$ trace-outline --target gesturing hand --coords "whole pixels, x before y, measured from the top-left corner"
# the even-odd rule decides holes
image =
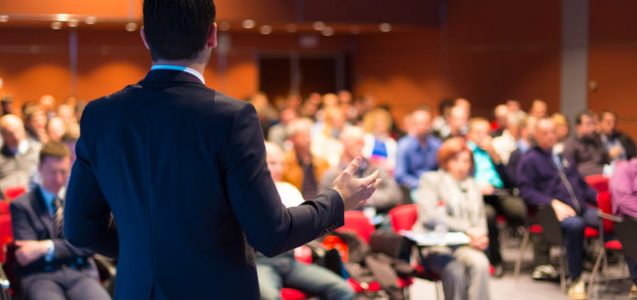
[[[377,171],[367,177],[361,178],[356,178],[353,174],[359,169],[362,158],[356,157],[347,167],[344,171],[340,173],[333,183],[334,184],[334,188],[343,198],[345,210],[352,209],[360,205],[372,195],[381,181],[379,177],[379,172]]]

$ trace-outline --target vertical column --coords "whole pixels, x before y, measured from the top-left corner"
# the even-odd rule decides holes
[[[587,108],[588,59],[589,19],[589,0],[562,0],[561,47],[561,72],[560,95],[560,110],[573,122],[576,114],[581,111]]]
[[[78,78],[78,50],[77,31],[74,27],[69,30],[69,63],[71,78],[71,85],[70,96],[77,96]]]

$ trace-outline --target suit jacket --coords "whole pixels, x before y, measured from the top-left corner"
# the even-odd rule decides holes
[[[301,245],[342,225],[344,208],[340,194],[332,190],[297,207],[286,209],[282,204],[266,166],[264,140],[255,109],[251,104],[234,100],[206,87],[194,76],[188,73],[169,70],[154,70],[139,83],[88,104],[81,120],[81,136],[76,146],[76,159],[67,193],[65,216],[65,234],[71,243],[80,247],[87,247],[105,255],[119,257],[115,296],[119,299],[259,299],[253,247],[268,256],[273,256]]]
[[[15,240],[52,240],[54,244],[55,254],[52,261],[48,262],[43,257],[25,266],[16,265],[16,270],[22,277],[36,273],[43,272],[52,272],[58,270],[61,264],[84,264],[88,266],[87,270],[92,272],[97,271],[89,258],[94,254],[91,251],[75,247],[70,244],[61,236],[54,236],[54,218],[50,213],[44,201],[39,186],[32,191],[23,195],[15,200],[10,204],[13,232]]]

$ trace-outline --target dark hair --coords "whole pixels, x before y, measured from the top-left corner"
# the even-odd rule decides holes
[[[40,159],[40,166],[44,163],[47,158],[58,158],[56,159],[70,158],[71,154],[70,150],[67,145],[62,143],[56,142],[51,142],[44,144],[40,152],[39,161]]]
[[[596,114],[589,110],[586,111],[584,111],[577,114],[575,119],[576,125],[581,125],[582,123],[582,118],[585,116],[587,116],[595,120]]]
[[[144,32],[150,48],[152,60],[163,59],[173,60],[184,59],[193,59],[205,46],[211,25],[215,22],[216,10],[213,0],[143,0]]]
[[[438,111],[440,115],[444,115],[445,110],[448,109],[452,108],[454,105],[454,100],[446,98],[441,100],[438,106]]]

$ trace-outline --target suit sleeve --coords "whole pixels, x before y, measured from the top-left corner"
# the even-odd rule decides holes
[[[307,201],[299,206],[286,209],[282,204],[265,162],[265,150],[263,134],[260,127],[254,107],[246,103],[234,117],[232,128],[229,134],[223,159],[229,201],[237,218],[251,245],[257,250],[268,256],[274,256],[304,244],[343,225],[344,221],[344,204],[339,194],[334,190],[329,190],[312,200]]]
[[[73,166],[65,202],[64,219],[64,231],[66,239],[75,247],[86,248],[109,257],[116,257],[118,252],[118,238],[116,229],[109,206],[100,188],[92,167],[88,153],[85,136],[93,134],[87,126],[87,119],[91,117],[88,105],[81,123],[81,129],[82,135],[76,144],[76,160]]]

